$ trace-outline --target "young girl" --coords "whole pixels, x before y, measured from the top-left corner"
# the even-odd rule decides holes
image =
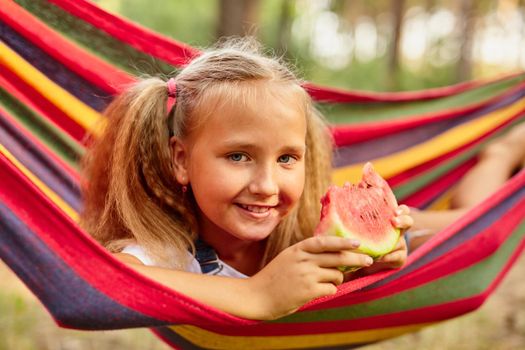
[[[360,242],[336,237],[311,237],[321,212],[319,201],[329,185],[332,145],[325,123],[297,78],[280,61],[262,56],[250,43],[233,44],[202,54],[167,82],[157,78],[144,79],[116,98],[107,109],[108,124],[103,135],[95,141],[85,160],[85,175],[89,188],[84,189],[85,207],[82,217],[83,227],[127,265],[163,284],[205,303],[240,317],[268,320],[287,315],[314,298],[335,293],[344,278],[337,266],[367,267],[375,264],[370,257],[356,252]],[[402,265],[406,258],[406,242],[401,238],[396,249],[381,260],[380,267],[394,268]],[[413,224],[407,206],[400,206],[392,222],[404,230]]]

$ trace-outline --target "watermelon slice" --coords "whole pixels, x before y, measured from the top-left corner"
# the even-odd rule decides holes
[[[361,243],[358,250],[376,259],[392,251],[396,245],[400,236],[400,230],[392,225],[391,221],[394,216],[397,205],[396,199],[389,185],[380,175],[375,172],[371,163],[366,163],[363,169],[362,181],[357,184],[346,183],[343,187],[331,186],[321,200],[322,206],[320,222],[315,231],[315,235],[332,235],[359,240]]]

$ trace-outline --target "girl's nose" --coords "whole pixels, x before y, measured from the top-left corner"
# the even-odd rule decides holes
[[[274,195],[278,193],[278,186],[276,176],[274,170],[271,166],[266,166],[258,169],[254,172],[252,180],[249,185],[249,190],[252,194],[264,196],[270,196]]]

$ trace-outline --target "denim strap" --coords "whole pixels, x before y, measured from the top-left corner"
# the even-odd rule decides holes
[[[211,274],[215,275],[219,273],[223,269],[223,265],[219,261],[218,257],[214,249],[206,243],[200,239],[195,240],[196,258],[200,265],[201,270],[203,274]]]

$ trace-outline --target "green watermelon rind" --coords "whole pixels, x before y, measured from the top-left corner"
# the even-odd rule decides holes
[[[355,250],[371,257],[376,260],[392,251],[396,246],[400,238],[401,230],[392,226],[391,230],[387,235],[392,237],[380,245],[376,243],[368,243],[362,236],[362,235],[346,229],[337,213],[331,212],[332,218],[331,222],[334,223],[325,232],[326,235],[331,235],[343,238],[357,239],[362,244]],[[352,272],[360,269],[360,267],[346,266],[342,266],[337,269],[343,272]]]

